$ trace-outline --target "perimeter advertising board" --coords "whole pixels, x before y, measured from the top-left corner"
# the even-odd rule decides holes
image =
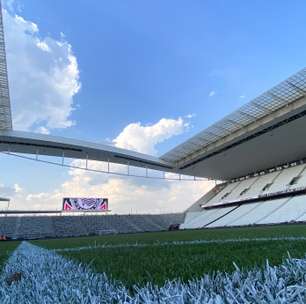
[[[77,211],[81,212],[88,211],[93,212],[97,211],[104,212],[108,211],[108,199],[104,198],[69,198],[65,197],[67,198],[63,198],[63,208],[62,206],[63,211]]]

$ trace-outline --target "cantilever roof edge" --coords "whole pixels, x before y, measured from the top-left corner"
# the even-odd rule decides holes
[[[67,138],[27,132],[15,131],[0,131],[0,151],[7,151],[19,153],[34,154],[53,156],[61,157],[62,156],[69,158],[84,159],[100,161],[108,161],[112,163],[122,164],[164,171],[172,172],[173,168],[172,164],[153,156],[108,145]]]
[[[10,200],[11,199],[7,198],[0,197],[0,202],[9,202]]]
[[[222,139],[246,127],[260,119],[290,104],[297,100],[306,96],[306,68],[303,69],[266,92],[257,97],[222,119],[171,150],[160,157],[160,159],[171,163],[179,164],[188,158],[189,160],[192,156],[200,151],[207,151],[212,144],[216,145]]]

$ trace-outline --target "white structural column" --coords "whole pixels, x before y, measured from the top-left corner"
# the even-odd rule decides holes
[[[11,108],[10,103],[9,87],[8,83],[7,66],[5,48],[4,32],[3,25],[3,21],[1,1],[0,2],[0,130],[11,130],[12,128]]]

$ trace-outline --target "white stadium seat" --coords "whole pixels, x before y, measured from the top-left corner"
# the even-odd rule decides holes
[[[304,196],[297,196],[288,199],[287,203],[277,210],[272,214],[258,222],[259,224],[276,223],[288,222],[295,221],[302,215],[306,212],[306,200]]]
[[[306,195],[294,196],[294,193],[290,194],[283,198],[273,198],[263,201],[248,202],[247,200],[260,198],[260,195],[267,194],[278,194],[282,191],[298,189],[302,187],[306,187],[306,164],[293,166],[265,174],[263,174],[240,181],[227,184],[221,191],[211,198],[206,206],[210,206],[216,204],[224,204],[223,208],[218,208],[200,211],[195,214],[187,212],[184,224],[181,227],[186,228],[218,227],[251,225],[258,224],[269,224],[298,221],[306,221]],[[227,203],[233,203],[234,201],[237,205],[226,206]]]
[[[238,221],[240,218],[245,216],[259,204],[257,203],[253,203],[255,204],[248,204],[240,206],[219,220],[207,226],[210,227],[214,227],[231,226],[233,222]]]
[[[268,193],[271,193],[285,190],[291,187],[290,186],[289,184],[293,178],[299,176],[299,175],[303,170],[305,166],[306,165],[301,165],[293,167],[292,167],[282,170],[275,180],[274,181],[270,188],[269,187]]]
[[[249,197],[249,192],[252,188],[253,184],[257,181],[258,177],[254,177],[252,178],[251,178],[241,181],[238,186],[234,188],[230,194],[226,198],[226,200],[230,201],[232,200],[239,199],[237,200]]]
[[[179,224],[183,222],[183,213],[169,214],[135,215],[85,215],[41,216],[9,216],[1,217],[0,234],[15,238],[22,238],[29,239],[51,237],[67,237],[93,235],[108,233],[130,233],[152,231],[158,231],[167,230],[171,224]]]
[[[267,201],[258,203],[250,204],[246,204],[239,207],[233,211],[222,218],[207,226],[210,227],[234,226],[250,225],[257,224],[263,219],[267,217],[281,207],[286,203],[288,199],[277,199],[279,200]]]
[[[252,209],[247,215],[242,217],[233,223],[235,225],[251,225],[256,224],[266,217],[274,212],[284,204],[288,201],[287,200],[286,198],[284,199],[280,199],[269,201],[260,202],[254,209],[252,205],[253,204],[248,204],[250,209],[251,207]]]
[[[182,229],[190,229],[201,228],[206,226],[212,222],[223,216],[227,213],[234,209],[236,207],[228,207],[224,208],[218,208],[214,209],[204,210],[201,212],[202,214],[189,222],[184,222],[181,226]]]
[[[193,221],[194,219],[202,214],[202,211],[198,211],[196,212],[187,212],[185,217],[184,222],[187,223]]]
[[[248,197],[256,197],[261,194],[261,193],[266,185],[273,183],[273,181],[277,176],[281,172],[274,172],[259,176],[256,181],[252,186],[248,192]]]
[[[225,200],[226,200],[226,198],[241,182],[242,181],[237,181],[239,182],[230,183],[225,186],[225,188],[224,188],[218,193],[209,201],[207,205],[211,205],[220,203]]]
[[[300,174],[298,179],[297,180],[296,184],[291,186],[291,188],[297,187],[295,188],[302,187],[306,187],[306,165]]]

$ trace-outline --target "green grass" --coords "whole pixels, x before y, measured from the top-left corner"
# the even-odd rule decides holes
[[[196,230],[191,230],[168,232],[144,233],[130,234],[112,235],[85,237],[73,238],[53,239],[36,241],[32,243],[51,249],[58,248],[71,248],[85,246],[90,246],[102,244],[126,244],[145,243],[153,243],[157,241],[163,242],[168,241],[179,241],[202,240],[227,239],[266,237],[293,236],[302,236],[306,237],[306,225],[299,224],[295,225],[265,226],[255,227],[233,228],[212,229]]]
[[[165,280],[180,278],[185,281],[201,276],[205,273],[212,273],[216,271],[234,271],[233,261],[242,268],[247,269],[257,266],[262,266],[268,258],[271,264],[276,265],[282,262],[289,252],[292,257],[304,257],[306,252],[306,241],[256,241],[219,244],[193,244],[158,246],[151,246],[139,248],[131,247],[97,249],[60,253],[65,256],[90,265],[96,272],[105,272],[114,279],[119,280],[130,286],[134,284],[144,285],[147,281],[162,285]],[[189,241],[193,240],[232,239],[266,237],[297,236],[306,236],[306,225],[283,225],[279,226],[206,230],[181,231],[173,232],[149,233],[109,236],[35,241],[34,244],[49,248],[60,248],[77,247],[97,244],[125,244],[144,243],[148,244],[158,241],[167,241],[182,240]]]
[[[0,242],[0,270],[1,270],[4,264],[9,256],[15,249],[19,244],[21,242],[15,241],[10,241],[6,242],[2,241],[4,242]]]
[[[244,269],[256,266],[263,266],[266,259],[269,259],[270,263],[274,265],[281,263],[289,250],[292,257],[304,257],[306,250],[306,242],[301,241],[291,242],[281,241],[279,242],[248,242],[224,244],[190,245],[171,246],[161,247],[152,246],[141,248],[132,248],[100,249],[76,252],[67,252],[62,255],[71,258],[83,263],[91,265],[96,272],[105,272],[113,278],[121,281],[130,286],[134,284],[144,284],[147,282],[152,282],[158,284],[163,284],[165,280],[180,278],[185,281],[201,276],[205,273],[211,273],[218,270],[223,271],[234,271],[233,261]]]

